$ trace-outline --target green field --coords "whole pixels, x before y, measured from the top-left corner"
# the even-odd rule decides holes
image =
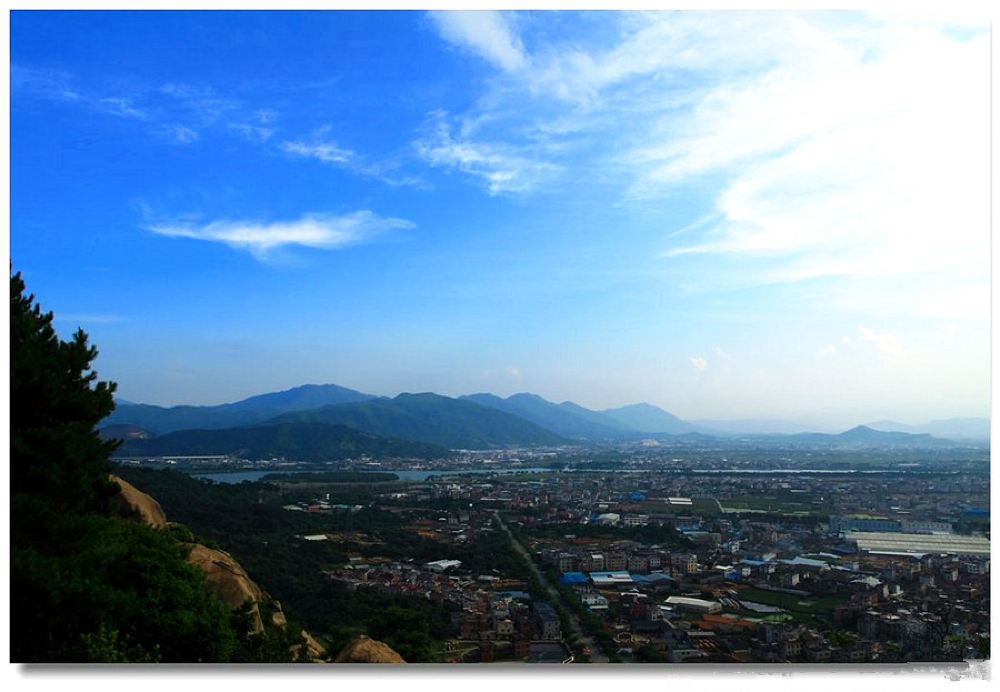
[[[770,591],[754,588],[749,588],[739,591],[738,598],[742,600],[780,607],[792,612],[812,614],[822,614],[828,612],[837,607],[846,603],[846,598],[839,596],[833,596],[818,598]]]
[[[718,501],[713,498],[692,498],[692,505],[674,505],[664,501],[651,500],[635,503],[636,512],[651,514],[670,514],[682,516],[694,514],[713,516],[720,514],[721,507]]]
[[[749,495],[720,501],[726,513],[744,511],[761,512],[794,515],[807,515],[828,516],[831,510],[828,503],[815,503],[811,495],[796,493],[780,492],[766,495]]]

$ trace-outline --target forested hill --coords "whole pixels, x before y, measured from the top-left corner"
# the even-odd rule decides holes
[[[287,414],[277,418],[274,422],[313,422],[344,425],[376,435],[413,440],[455,449],[469,449],[539,445],[558,445],[567,443],[566,439],[520,417],[471,402],[430,393],[402,394],[392,399],[383,398]]]
[[[298,461],[326,461],[357,457],[361,455],[428,459],[448,457],[451,453],[443,447],[426,443],[382,437],[336,424],[287,422],[268,425],[217,430],[183,430],[147,439],[126,439],[115,456],[216,455],[231,455],[256,459],[281,458]]]
[[[364,401],[375,398],[371,395],[332,384],[320,385],[304,385],[287,390],[254,396],[240,401],[214,406],[181,406],[167,407],[118,401],[116,408],[102,423],[103,427],[125,424],[138,426],[158,435],[180,430],[232,428],[259,424],[287,412],[310,409],[331,405]]]

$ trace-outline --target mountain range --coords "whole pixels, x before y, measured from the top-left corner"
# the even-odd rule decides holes
[[[535,394],[525,393],[516,394],[504,399],[492,394],[480,393],[461,397],[461,399],[473,402],[481,406],[505,412],[522,418],[568,439],[581,440],[618,439],[636,435],[637,430],[616,420],[568,401],[560,404],[554,404]]]
[[[986,418],[954,418],[942,420],[936,420],[920,425],[909,425],[892,421],[880,421],[867,424],[872,429],[889,432],[901,432],[915,434],[927,434],[937,437],[959,440],[982,440],[990,437],[990,420]]]
[[[451,449],[469,449],[554,446],[592,442],[613,442],[656,438],[705,443],[737,436],[741,441],[769,445],[929,447],[953,444],[922,431],[890,429],[901,424],[882,422],[836,434],[809,431],[807,427],[784,421],[686,421],[646,402],[597,412],[569,401],[554,403],[529,392],[503,398],[485,392],[453,398],[431,393],[404,393],[392,398],[378,397],[335,385],[307,385],[216,406],[186,406],[166,407],[118,402],[116,410],[103,422],[105,435],[128,440],[119,453],[178,454],[240,453],[307,458],[340,458],[354,454],[427,457]],[[939,430],[988,431],[988,419],[955,419],[935,422]],[[294,435],[302,436],[302,444],[291,442]],[[356,438],[347,432],[362,433],[367,437]]]
[[[915,434],[900,432],[879,431],[867,426],[860,425],[838,434],[820,433],[801,433],[782,436],[783,441],[791,443],[829,443],[839,446],[865,446],[869,445],[888,446],[921,447],[949,446],[954,444],[947,440],[939,439],[927,434]]]
[[[310,410],[287,413],[273,419],[277,422],[309,422],[344,425],[380,436],[389,436],[439,445],[453,449],[478,449],[492,447],[511,447],[567,444],[568,440],[554,432],[523,418],[479,405],[473,402],[429,393],[411,394],[405,393],[391,399],[383,398],[353,403],[328,406]]]
[[[252,425],[268,421],[286,412],[318,408],[323,406],[366,401],[377,397],[332,384],[320,385],[307,384],[287,390],[254,396],[236,402],[212,406],[183,406],[165,407],[116,400],[116,410],[104,420],[104,425],[123,424],[136,425],[156,435],[187,429],[219,429]]]

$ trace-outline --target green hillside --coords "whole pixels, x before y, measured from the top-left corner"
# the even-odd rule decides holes
[[[211,430],[181,430],[150,439],[126,439],[116,456],[215,455],[230,455],[253,459],[282,458],[295,461],[326,461],[357,457],[363,455],[385,457],[413,457],[425,459],[446,457],[450,454],[447,449],[430,444],[382,437],[335,424],[287,422],[269,425]]]
[[[418,441],[455,449],[467,449],[566,444],[567,440],[552,432],[519,417],[479,405],[473,402],[427,393],[417,394],[401,394],[393,399],[384,398],[287,414],[276,418],[274,422],[314,422],[343,425],[377,435]]]

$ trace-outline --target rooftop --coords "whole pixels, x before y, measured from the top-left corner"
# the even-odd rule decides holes
[[[849,541],[855,542],[860,550],[871,552],[916,553],[949,553],[963,555],[990,555],[990,540],[984,537],[949,534],[919,534],[888,532],[848,532],[845,537]]]

